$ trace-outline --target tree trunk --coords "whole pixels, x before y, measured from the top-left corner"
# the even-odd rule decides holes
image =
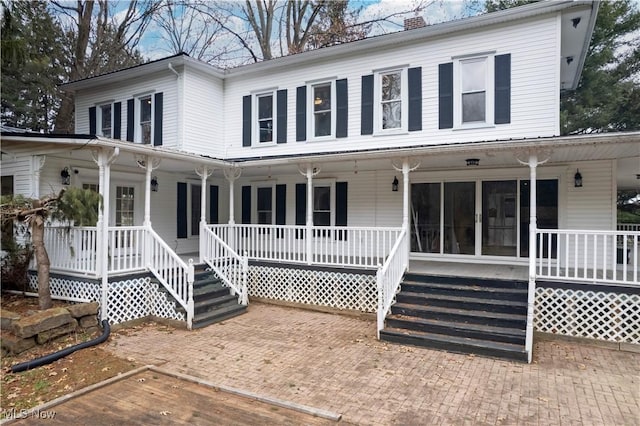
[[[38,288],[39,308],[42,310],[50,308],[53,306],[51,296],[49,283],[50,261],[44,243],[44,218],[39,215],[35,215],[31,224],[32,240],[37,265],[38,281]]]

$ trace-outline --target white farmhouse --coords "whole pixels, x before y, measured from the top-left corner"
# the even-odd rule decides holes
[[[52,224],[45,235],[52,264],[52,289],[59,297],[100,301],[102,317],[116,323],[150,315],[184,321],[189,328],[203,326],[243,311],[249,297],[378,314],[378,334],[381,339],[531,361],[533,330],[635,344],[640,344],[640,226],[617,229],[615,196],[620,189],[637,189],[640,181],[640,132],[560,136],[560,94],[577,86],[597,14],[597,1],[555,1],[536,3],[499,12],[404,31],[222,71],[181,54],[126,69],[65,84],[62,88],[75,94],[76,136],[2,132],[2,191],[35,197],[56,192],[68,185],[98,190],[105,199],[97,227],[63,229]]]

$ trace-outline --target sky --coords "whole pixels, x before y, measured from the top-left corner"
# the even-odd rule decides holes
[[[418,14],[424,17],[427,25],[472,15],[478,12],[469,5],[481,3],[479,1],[469,0],[351,0],[354,7],[363,7],[359,18],[364,21],[374,19],[381,16],[387,16],[397,12],[410,10],[421,5],[424,9]],[[139,47],[145,57],[151,60],[168,56],[175,53],[175,49],[167,41],[166,35],[156,23],[152,23],[148,29]],[[415,16],[414,13],[393,18],[394,23],[386,23],[373,26],[371,31],[370,36],[402,30],[403,18]],[[229,25],[238,33],[243,33],[246,23],[239,19],[232,19]],[[214,50],[227,46],[233,41],[231,36],[226,37],[218,37]],[[126,9],[127,1],[114,2],[114,6],[123,13]],[[198,35],[203,36],[206,31],[211,29],[211,25],[199,29]],[[201,59],[214,63],[210,55]],[[280,48],[278,43],[272,50],[279,52]],[[236,1],[239,8],[244,2]],[[232,59],[230,66],[236,65]],[[227,57],[233,57],[230,53]]]

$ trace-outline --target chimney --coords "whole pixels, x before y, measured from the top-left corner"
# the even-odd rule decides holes
[[[404,19],[404,30],[408,30],[425,27],[426,25],[425,20],[420,16],[414,16],[416,17],[408,18]]]

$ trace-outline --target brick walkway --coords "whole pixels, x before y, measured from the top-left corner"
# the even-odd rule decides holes
[[[529,424],[640,425],[640,355],[561,341],[537,341],[534,354],[534,363],[529,365],[380,342],[375,339],[375,321],[256,303],[242,316],[192,332],[155,325],[116,333],[108,345],[115,354],[209,380],[215,383],[340,413],[345,422],[368,425],[389,424],[486,424],[498,425]]]

